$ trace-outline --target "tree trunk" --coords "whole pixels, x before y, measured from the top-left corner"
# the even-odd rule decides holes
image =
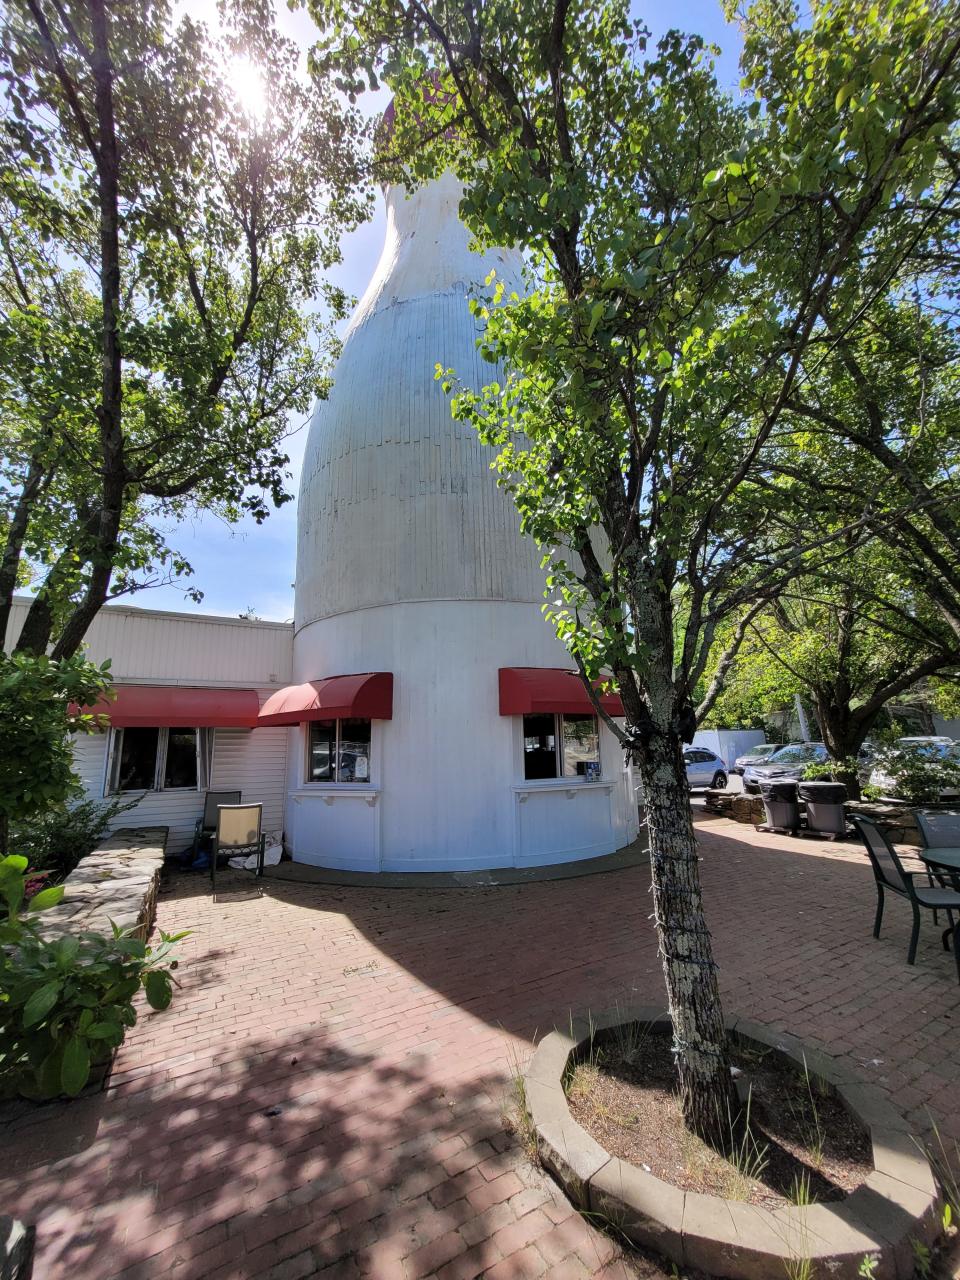
[[[4,646],[22,553],[34,502],[47,476],[37,457],[33,457],[24,484],[14,506],[7,529],[7,536],[0,562],[0,647]]]
[[[738,1109],[732,1087],[716,967],[703,911],[698,856],[679,735],[669,731],[654,733],[641,755],[640,770],[646,799],[655,917],[672,1022],[684,1120],[693,1132],[720,1150],[727,1150]]]
[[[849,704],[834,689],[826,691],[818,691],[815,696],[815,703],[823,741],[835,766],[833,771],[835,779],[844,785],[849,799],[858,800],[861,796],[859,775],[856,769],[843,768],[845,761],[856,760],[874,718],[864,724]]]

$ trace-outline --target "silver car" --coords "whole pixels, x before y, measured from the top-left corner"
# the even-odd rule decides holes
[[[830,757],[824,743],[794,743],[780,749],[763,764],[746,766],[743,776],[744,791],[755,794],[759,792],[761,781],[799,781],[808,765],[825,763]]]
[[[689,789],[704,788],[722,789],[726,787],[728,779],[724,760],[710,749],[697,746],[685,747],[683,754]]]
[[[782,743],[763,743],[751,747],[744,753],[736,758],[730,772],[737,775],[743,775],[745,770],[748,766],[766,763],[772,755],[788,744]]]

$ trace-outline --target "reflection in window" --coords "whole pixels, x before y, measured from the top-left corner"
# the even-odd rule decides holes
[[[336,744],[336,720],[323,720],[310,722],[309,735],[308,781],[329,781],[333,779]]]
[[[371,721],[367,719],[347,718],[340,720],[326,720],[310,722],[308,736],[308,759],[307,782],[370,782]]]
[[[208,773],[212,739],[209,731],[192,727],[124,727],[113,731],[111,765],[107,788],[108,793],[125,792],[200,789],[205,785],[204,778]]]
[[[584,777],[593,772],[587,767],[589,763],[599,764],[599,740],[597,720],[593,714],[572,714],[562,716],[562,731],[563,777]]]
[[[524,778],[529,781],[562,777],[600,777],[598,724],[594,714],[531,714],[523,716],[523,738]]]
[[[163,782],[164,789],[197,788],[197,731],[192,728],[169,728]]]
[[[155,788],[157,758],[160,730],[156,728],[135,727],[122,729],[119,747],[119,764],[114,791],[146,790]]]

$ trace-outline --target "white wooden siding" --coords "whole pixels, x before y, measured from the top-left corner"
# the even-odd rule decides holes
[[[282,831],[286,781],[286,748],[288,735],[285,727],[269,726],[253,730],[233,729],[219,729],[215,731],[211,789],[240,789],[244,802],[263,803],[263,830],[267,833]]]
[[[265,727],[252,730],[215,729],[210,789],[240,789],[244,801],[264,803],[263,830],[267,833],[282,831],[285,789],[287,731],[281,727]],[[202,815],[204,793],[194,790],[146,792],[135,806],[118,815],[110,827],[159,825],[169,827],[167,852],[175,854],[191,845],[196,819]],[[77,735],[74,745],[74,764],[88,798],[104,800],[104,783],[109,733],[96,733],[89,735]],[[121,795],[113,798],[125,800],[133,797]],[[269,691],[261,691],[261,703]]]
[[[259,622],[234,618],[183,614],[115,605],[101,609],[85,638],[87,657],[98,664],[110,659],[112,673],[118,681],[196,686],[237,686],[273,689],[289,683],[292,647],[292,624]],[[14,603],[9,634],[9,645],[14,644],[26,617],[30,600],[20,597]]]

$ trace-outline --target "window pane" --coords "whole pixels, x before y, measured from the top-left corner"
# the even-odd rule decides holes
[[[168,732],[168,742],[163,784],[164,788],[197,788],[196,730],[192,728],[170,728]]]
[[[156,761],[159,732],[158,728],[124,728],[122,732],[122,737],[116,789],[120,791],[151,790],[155,788]]]
[[[368,782],[370,778],[370,768],[369,763],[371,735],[371,721],[366,719],[345,719],[340,721],[339,782]]]
[[[589,762],[599,762],[599,740],[596,716],[588,714],[563,715],[563,777],[585,776],[591,771],[586,768]]]
[[[523,716],[524,779],[538,779],[553,778],[557,776],[556,741],[556,717],[552,714],[534,714]]]
[[[332,720],[310,722],[309,736],[308,781],[333,781],[333,768],[336,738],[336,721]]]

